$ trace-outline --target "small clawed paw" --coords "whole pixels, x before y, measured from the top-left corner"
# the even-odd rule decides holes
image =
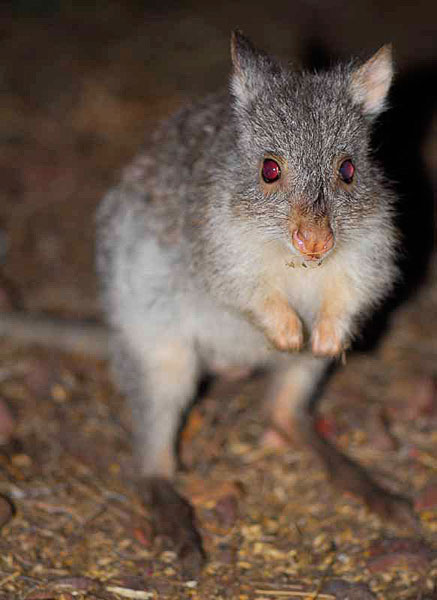
[[[326,321],[328,320],[318,322],[312,334],[312,353],[318,356],[329,356],[331,357],[340,355],[345,348],[344,340],[340,334],[338,329],[332,321]]]
[[[270,338],[274,345],[281,351],[297,351],[301,349],[303,344],[303,335],[302,326],[299,318],[294,315],[288,319],[286,324],[274,337]]]

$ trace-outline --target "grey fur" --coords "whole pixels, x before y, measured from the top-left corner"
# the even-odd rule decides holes
[[[173,475],[173,440],[181,412],[192,397],[200,373],[231,367],[269,366],[283,378],[284,369],[305,369],[305,382],[313,372],[315,386],[326,356],[340,353],[356,331],[359,320],[378,304],[391,288],[397,272],[395,264],[396,236],[392,216],[394,197],[371,153],[370,137],[372,121],[383,108],[392,73],[390,52],[386,48],[363,66],[351,62],[323,73],[293,72],[258,50],[238,32],[232,40],[233,69],[230,90],[184,108],[162,125],[101,204],[98,214],[97,261],[107,319],[115,332],[113,359],[118,381],[132,402],[139,469],[143,475]],[[296,213],[305,224],[325,219],[334,234],[335,246],[316,269],[291,268],[289,262],[306,263],[289,241]],[[305,360],[274,348],[270,342],[285,310],[286,319],[297,314],[318,358],[305,353]],[[264,186],[259,172],[265,155],[280,158],[285,174],[279,186]],[[349,186],[339,181],[338,163],[350,157],[356,166],[355,181]],[[298,325],[295,338],[275,345],[290,350],[301,345]],[[268,310],[269,301],[282,305],[273,316]],[[307,383],[298,393],[308,395]]]

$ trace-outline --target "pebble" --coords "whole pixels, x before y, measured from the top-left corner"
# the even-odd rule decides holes
[[[429,569],[432,556],[431,550],[422,542],[413,538],[389,538],[373,542],[369,549],[369,558],[367,564],[369,570],[373,573],[379,573],[396,569],[408,569],[414,571],[425,572]]]

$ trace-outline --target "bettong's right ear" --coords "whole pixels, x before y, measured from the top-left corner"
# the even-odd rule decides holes
[[[243,35],[239,29],[232,32],[231,41],[231,54],[233,69],[231,80],[231,91],[238,103],[244,105],[250,102],[255,96],[259,94],[269,77],[279,70],[279,66],[277,62],[265,53],[257,49],[247,37]]]
[[[259,53],[250,40],[238,28],[231,33],[231,56],[233,65],[235,70],[241,71],[248,67],[250,62],[254,60]]]

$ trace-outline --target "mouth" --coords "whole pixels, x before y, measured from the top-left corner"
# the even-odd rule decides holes
[[[294,268],[301,268],[312,269],[317,268],[321,266],[323,262],[325,257],[319,258],[301,258],[295,258],[285,263],[287,267]]]
[[[286,262],[286,266],[293,268],[297,268],[314,269],[320,267],[324,261],[330,253],[326,253],[324,256],[319,253],[306,253],[305,255],[301,254],[297,255],[294,247],[291,243],[287,243],[288,248],[292,251],[293,256],[290,260]]]

